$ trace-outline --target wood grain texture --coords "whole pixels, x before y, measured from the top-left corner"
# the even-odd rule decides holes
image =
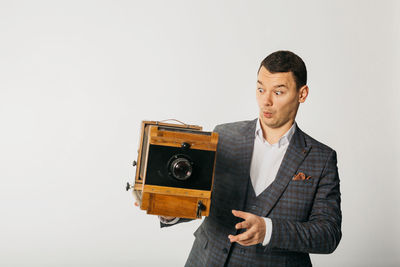
[[[210,135],[205,135],[189,133],[182,132],[164,131],[160,131],[157,126],[150,126],[150,139],[149,143],[153,145],[159,145],[175,147],[181,147],[182,143],[185,142],[190,144],[190,149],[194,149],[212,151],[216,151],[218,140],[218,133],[213,133]]]
[[[209,216],[210,199],[206,198],[190,197],[167,195],[155,193],[150,193],[144,192],[141,197],[146,200],[142,202],[141,210],[147,210],[147,214],[151,214],[163,216],[169,216],[176,217],[193,219],[197,219],[197,211],[198,201],[200,200],[206,209],[201,212],[201,216]]]

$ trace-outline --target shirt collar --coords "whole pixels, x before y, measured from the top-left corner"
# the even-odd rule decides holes
[[[263,143],[271,145],[271,146],[276,145],[277,145],[279,149],[282,146],[289,143],[295,131],[295,128],[296,122],[294,122],[290,129],[282,136],[276,144],[270,144],[264,139],[259,119],[257,119],[255,134],[256,138],[258,137]]]

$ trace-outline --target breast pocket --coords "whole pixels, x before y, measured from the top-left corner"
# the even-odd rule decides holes
[[[315,195],[315,186],[314,181],[310,179],[311,180],[291,180],[288,185],[274,209],[275,215],[277,215],[281,218],[299,221],[307,221],[311,210]]]

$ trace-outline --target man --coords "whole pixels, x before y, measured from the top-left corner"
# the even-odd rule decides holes
[[[244,121],[219,125],[214,130],[219,133],[219,140],[210,214],[203,222],[194,234],[196,238],[185,266],[311,266],[309,253],[333,253],[341,238],[341,217],[339,179],[337,169],[336,152],[302,132],[296,124],[295,119],[299,105],[305,101],[309,92],[306,67],[302,59],[290,51],[276,51],[263,60],[258,71],[256,98],[259,108],[259,118],[252,121]],[[183,219],[161,218],[162,227],[184,221]]]

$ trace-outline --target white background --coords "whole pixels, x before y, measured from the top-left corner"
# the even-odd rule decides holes
[[[342,192],[343,238],[337,250],[331,255],[311,255],[315,266],[400,266],[399,193],[400,154],[399,89],[400,6],[398,1],[0,1],[0,266],[183,266],[194,238],[192,234],[201,221],[178,225],[168,229],[159,229],[158,220],[133,206],[133,196],[124,190],[125,182],[133,181],[134,169],[130,164],[137,156],[141,120],[159,120],[174,118],[212,130],[218,123],[257,118],[257,107],[255,97],[256,72],[261,60],[270,53],[282,49],[289,49],[301,56],[308,67],[310,94],[306,102],[300,106],[297,122],[304,131],[337,150]]]

